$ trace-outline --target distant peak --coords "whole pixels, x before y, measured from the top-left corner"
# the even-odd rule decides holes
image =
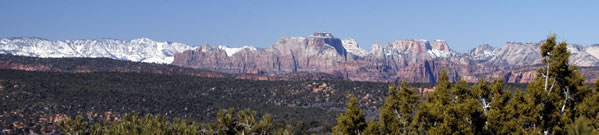
[[[150,38],[144,37],[140,37],[142,38],[133,39],[136,40],[152,40]]]
[[[312,34],[312,37],[329,38],[334,38],[334,37],[331,33],[325,32],[316,32]]]
[[[49,40],[44,38],[38,37],[9,37],[5,39],[14,40],[18,39],[27,40]]]
[[[132,42],[154,42],[152,39],[144,37],[141,38],[133,39]]]
[[[497,48],[495,47],[494,47],[488,44],[482,44],[477,47],[475,48]]]
[[[232,48],[228,46],[222,45],[218,45],[217,48],[218,49],[225,51],[226,55],[230,57],[239,52],[245,49],[248,49],[252,51],[256,51],[257,49],[255,47],[246,45],[242,47],[238,48]]]

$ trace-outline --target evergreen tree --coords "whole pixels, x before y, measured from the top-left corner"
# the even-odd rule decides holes
[[[365,135],[380,135],[385,134],[384,128],[381,121],[376,120],[373,120],[369,121],[366,128],[363,133]]]
[[[599,132],[597,132],[593,133],[594,129],[589,125],[591,125],[590,121],[585,118],[581,117],[581,118],[576,119],[576,121],[566,127],[567,129],[567,134],[570,135],[587,135],[598,134]]]
[[[484,126],[483,109],[477,97],[474,92],[470,91],[467,87],[467,83],[463,80],[459,80],[456,84],[454,88],[452,89],[451,94],[452,99],[451,103],[445,106],[446,110],[443,114],[443,123],[440,125],[431,129],[431,133],[438,134],[481,134],[483,126]]]
[[[410,125],[410,124],[413,120],[413,116],[419,103],[419,97],[415,92],[413,89],[408,88],[407,83],[405,81],[401,83],[400,88],[401,88],[399,92],[398,93],[399,105],[399,109],[400,113],[396,116],[399,116],[399,119],[401,131],[402,135],[403,134],[415,131],[414,130]]]
[[[381,110],[380,115],[383,129],[385,134],[400,134],[410,132],[412,131],[410,125],[413,120],[413,115],[419,102],[419,98],[413,90],[407,87],[407,82],[402,82],[400,86],[400,90],[398,92],[395,84],[390,84],[389,89],[388,96],[386,97],[385,102]]]
[[[584,101],[577,106],[577,110],[579,110],[579,115],[576,117],[583,117],[588,119],[592,124],[591,126],[595,129],[599,129],[599,78],[598,78],[594,85],[594,90],[590,93],[588,97],[584,99]]]
[[[491,133],[500,134],[508,134],[516,131],[513,130],[519,128],[514,125],[509,124],[515,124],[518,122],[510,123],[510,120],[516,120],[512,117],[521,115],[516,112],[520,106],[515,106],[524,102],[521,92],[514,95],[516,96],[511,101],[513,106],[507,105],[510,101],[511,92],[503,89],[505,85],[502,80],[496,80],[487,88],[490,92],[491,101],[488,105],[487,118],[486,128],[485,130]]]
[[[534,130],[540,131],[545,134],[551,134],[555,133],[560,134],[565,132],[563,128],[566,124],[572,122],[576,115],[576,111],[575,107],[584,100],[584,97],[588,95],[591,89],[583,85],[585,79],[578,72],[576,66],[569,65],[568,60],[570,54],[567,49],[567,43],[563,42],[557,44],[555,35],[551,35],[547,39],[540,47],[543,59],[542,63],[543,67],[538,70],[535,82],[531,83],[527,89],[527,98],[529,107],[532,112],[527,116],[529,121],[530,128]]]
[[[434,91],[426,96],[426,100],[418,106],[418,110],[419,110],[416,114],[414,122],[412,125],[414,125],[414,128],[418,130],[419,134],[426,134],[423,132],[428,132],[442,134],[447,134],[444,132],[449,130],[444,127],[439,126],[443,123],[444,116],[444,112],[447,110],[446,105],[450,104],[452,101],[450,98],[451,83],[445,69],[441,70],[441,75]]]
[[[292,135],[293,133],[293,127],[291,125],[287,125],[283,128],[279,128],[275,130],[273,134],[276,135]]]
[[[234,112],[234,108],[230,108],[228,109],[222,109],[217,112],[217,121],[216,126],[218,134],[234,134],[238,127],[237,128]]]
[[[246,109],[238,111],[237,115],[238,119],[238,123],[236,124],[241,128],[236,131],[240,134],[249,134],[253,132],[254,132],[255,128],[256,120],[256,112],[248,109]]]
[[[480,81],[474,85],[471,89],[472,94],[476,96],[480,100],[479,102],[481,103],[483,111],[486,113],[487,113],[490,107],[490,103],[492,99],[494,93],[490,90],[488,82],[484,79],[480,79]]]
[[[274,127],[273,124],[273,115],[269,114],[264,114],[266,115],[263,115],[261,120],[256,124],[255,128],[255,133],[262,135],[264,135],[268,134],[272,132]]]
[[[83,116],[79,115],[77,115],[74,120],[69,118],[65,120],[58,122],[58,126],[61,131],[62,132],[69,135],[79,135],[87,133],[88,123],[86,120],[85,122]]]
[[[395,84],[390,84],[389,87],[388,91],[388,95],[385,100],[383,106],[380,111],[380,116],[382,124],[381,125],[383,129],[384,133],[394,134],[398,134],[400,133],[399,129],[400,125],[399,124],[401,123],[398,116],[399,108],[399,106],[398,101],[399,103],[397,88]]]
[[[359,107],[359,105],[358,98],[352,95],[349,95],[350,102],[346,105],[347,108],[345,113],[338,116],[337,119],[337,124],[333,129],[333,134],[340,134],[349,135],[347,134],[353,135],[357,135],[361,134],[366,127],[367,125],[365,121],[365,118],[364,113]]]
[[[169,134],[188,135],[196,135],[201,133],[200,128],[200,126],[194,122],[192,122],[178,118],[175,118],[170,127],[169,128],[170,133]]]

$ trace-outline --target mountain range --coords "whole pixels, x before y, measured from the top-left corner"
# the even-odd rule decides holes
[[[193,49],[194,47],[185,44],[173,42],[160,42],[154,41],[148,38],[142,38],[130,40],[120,40],[104,38],[105,39],[87,40],[48,40],[40,38],[21,37],[17,38],[8,38],[0,39],[0,54],[10,54],[26,56],[55,58],[70,57],[79,57],[96,58],[101,57],[132,61],[154,63],[171,63],[173,60],[173,55],[180,52]]]
[[[390,82],[404,80],[411,82],[436,82],[441,69],[447,69],[453,81],[460,78],[472,82],[482,79],[500,78],[512,83],[525,83],[535,79],[536,71],[542,59],[539,53],[539,47],[543,41],[535,43],[507,42],[503,48],[496,48],[489,45],[481,45],[464,53],[452,50],[444,40],[395,40],[384,45],[373,44],[369,51],[362,49],[354,39],[342,39],[335,37],[330,33],[316,32],[309,36],[301,37],[281,37],[279,41],[266,48],[258,48],[250,46],[246,46],[239,48],[232,48],[225,46],[212,46],[207,44],[202,46],[193,46],[180,43],[168,42],[159,42],[144,38],[129,40],[101,39],[93,40],[72,40],[56,41],[37,38],[8,38],[0,39],[0,53],[38,57],[104,57],[122,60],[156,63],[165,63],[185,67],[204,69],[227,73],[244,73],[275,76],[291,73],[304,72],[325,73],[349,80],[364,81]],[[589,81],[599,76],[599,45],[590,45],[586,46],[571,44],[567,48],[571,52],[570,63],[580,66],[581,70]]]

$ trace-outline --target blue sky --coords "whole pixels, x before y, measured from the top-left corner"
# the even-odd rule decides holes
[[[426,0],[420,1],[356,1],[336,0],[278,1],[244,0],[237,1],[223,0],[189,1],[167,0],[154,1],[116,0],[89,1],[71,0],[50,1],[46,0],[5,0],[0,2],[0,37],[39,37],[54,40],[111,38],[127,40],[142,37],[146,37],[159,41],[172,41],[195,45],[210,44],[222,44],[234,47],[249,45],[260,47],[267,47],[274,43],[282,36],[307,36],[314,32],[331,32],[335,37],[356,39],[362,48],[369,49],[372,43],[387,43],[393,40],[408,39],[446,40],[452,49],[464,52],[478,45],[487,43],[493,46],[502,47],[507,41],[536,42],[542,40],[550,33],[555,33],[564,41],[585,45],[599,43],[599,18],[598,1],[535,1],[531,0],[471,1]]]

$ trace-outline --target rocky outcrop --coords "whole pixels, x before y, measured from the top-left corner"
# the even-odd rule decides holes
[[[501,50],[500,48],[496,48],[491,46],[487,44],[483,44],[469,51],[469,55],[471,56],[471,59],[479,61],[486,61],[494,57],[497,52]]]
[[[314,35],[309,37],[284,37],[271,47],[254,50],[244,49],[230,56],[224,55],[224,50],[207,45],[201,47],[191,51],[186,51],[175,55],[177,60],[171,64],[187,67],[200,68],[233,73],[245,73],[268,74],[270,75],[297,72],[327,72],[331,73],[338,70],[339,66],[348,62],[348,55],[350,60],[357,55],[349,55],[343,46],[342,41],[327,33],[314,33]]]
[[[447,42],[440,40],[435,40],[431,42],[427,40],[396,40],[385,45],[373,44],[370,51],[363,50],[354,39],[339,39],[328,33],[317,32],[310,36],[302,37],[281,37],[279,41],[267,48],[251,49],[243,49],[231,55],[226,55],[223,49],[207,45],[191,50],[176,54],[172,64],[185,67],[198,68],[231,73],[251,73],[256,75],[239,76],[239,78],[256,78],[266,80],[276,80],[277,76],[300,72],[326,73],[344,79],[360,81],[392,82],[405,80],[411,82],[437,82],[441,69],[447,69],[451,80],[455,81],[461,78],[473,83],[481,79],[501,78],[511,83],[525,83],[535,79],[537,67],[533,65],[540,64],[541,58],[538,47],[542,43],[530,43],[508,42],[504,48],[495,48],[489,45],[482,45],[466,53],[461,53],[451,50]],[[572,52],[571,63],[583,66],[599,66],[599,60],[587,52],[595,50],[580,46],[572,45],[570,51]],[[586,72],[593,70],[580,70]],[[593,78],[598,76],[588,76]]]

